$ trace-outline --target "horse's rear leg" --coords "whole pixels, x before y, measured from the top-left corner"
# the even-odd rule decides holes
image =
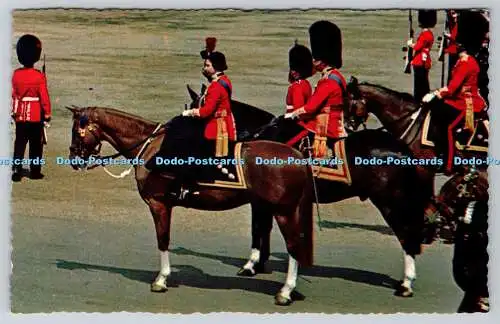
[[[297,260],[298,256],[298,243],[300,239],[300,230],[297,221],[296,223],[297,216],[292,221],[289,217],[278,215],[276,215],[276,220],[279,226],[280,230],[284,237],[288,253],[289,253],[289,261],[287,275],[285,284],[275,296],[275,302],[277,305],[284,306],[290,305],[292,302],[291,294],[295,288],[298,274],[298,264]]]
[[[151,285],[151,292],[163,292],[167,291],[167,276],[171,273],[169,255],[168,249],[170,240],[170,232],[172,209],[171,207],[164,204],[163,202],[155,200],[150,200],[148,202],[154,221],[156,232],[158,247],[160,251],[160,261],[161,265],[160,270],[156,278]]]
[[[296,286],[298,271],[298,262],[304,266],[311,266],[313,262],[313,221],[312,217],[313,201],[312,189],[311,185],[312,181],[307,185],[303,187],[303,194],[293,213],[287,211],[274,215],[286,243],[287,250],[289,254],[289,262],[287,276],[285,284],[277,294],[274,302],[278,305],[289,305],[292,301],[291,295]]]
[[[252,218],[251,222],[252,232],[252,242],[250,258],[242,268],[238,271],[238,275],[243,276],[253,276],[264,271],[264,267],[270,256],[270,239],[272,227],[273,217],[271,212],[261,204],[252,204]]]

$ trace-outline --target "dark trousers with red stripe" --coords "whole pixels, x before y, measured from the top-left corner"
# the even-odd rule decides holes
[[[434,121],[438,123],[439,133],[434,139],[437,153],[444,153],[444,164],[447,170],[451,172],[454,152],[454,130],[465,120],[465,111],[461,111],[445,103],[441,100],[434,100],[432,103],[432,117]]]
[[[42,158],[43,152],[43,146],[42,142],[43,138],[43,123],[39,122],[16,122],[16,134],[14,146],[14,159],[22,160],[24,157],[26,146],[29,141],[29,158],[31,159]],[[30,169],[31,173],[36,175],[41,173],[41,165],[30,164]],[[20,172],[22,168],[22,165],[13,165],[13,172]]]
[[[415,66],[413,67],[414,75],[414,97],[417,102],[421,102],[422,98],[428,93],[430,92],[429,75],[429,70],[424,67]]]

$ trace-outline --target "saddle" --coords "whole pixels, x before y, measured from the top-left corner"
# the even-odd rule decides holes
[[[456,150],[464,152],[480,152],[484,153],[488,152],[489,130],[489,119],[486,111],[474,114],[474,128],[473,132],[464,129],[464,120],[455,128],[454,133],[455,146]],[[434,147],[434,141],[437,136],[443,136],[430,131],[435,128],[443,126],[437,125],[435,121],[432,117],[431,111],[429,111],[426,116],[423,124],[422,139],[422,144]]]

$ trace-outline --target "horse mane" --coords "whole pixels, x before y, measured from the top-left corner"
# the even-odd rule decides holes
[[[410,93],[404,92],[400,92],[386,87],[381,85],[369,83],[370,82],[362,82],[358,85],[363,85],[375,88],[378,91],[382,92],[391,97],[395,97],[406,102],[417,104],[414,97]]]
[[[254,117],[258,120],[266,121],[270,121],[276,116],[269,112],[254,106],[235,100],[231,100],[232,102],[231,109],[234,115],[247,114],[247,113]],[[236,115],[235,118],[237,118]]]
[[[87,115],[88,117],[92,117],[94,111],[95,112],[99,115],[99,111],[104,111],[102,112],[108,113],[114,116],[123,118],[128,119],[133,119],[140,122],[147,124],[156,124],[156,122],[146,119],[140,116],[123,111],[115,108],[107,107],[102,107],[93,106],[89,107],[81,107],[81,109],[83,109],[82,113],[83,115]]]

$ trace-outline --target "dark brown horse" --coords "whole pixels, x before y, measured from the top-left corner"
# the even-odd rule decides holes
[[[242,143],[239,158],[245,162],[241,167],[241,182],[246,185],[239,189],[208,186],[200,186],[199,194],[193,196],[187,201],[177,201],[170,199],[169,191],[175,174],[165,176],[152,173],[139,164],[134,166],[136,179],[140,195],[149,207],[153,217],[161,260],[161,270],[151,286],[153,292],[163,292],[167,290],[167,277],[170,273],[170,263],[168,253],[170,238],[170,227],[173,207],[180,206],[204,210],[226,210],[250,203],[255,210],[264,209],[270,213],[262,213],[259,217],[270,217],[274,216],[284,237],[290,258],[286,283],[276,296],[276,304],[287,305],[291,303],[290,295],[296,284],[298,265],[308,266],[312,265],[312,210],[313,194],[310,168],[303,165],[256,165],[256,157],[277,157],[285,160],[291,157],[298,158],[302,156],[299,152],[285,145],[268,141]],[[159,149],[163,139],[169,140],[173,124],[186,122],[189,118],[180,116],[173,118],[163,128],[157,123],[110,108],[89,107],[83,108],[69,108],[73,114],[73,133],[69,159],[82,162],[72,165],[74,169],[85,168],[90,157],[99,154],[101,140],[110,143],[118,152],[115,156],[121,155],[128,159],[150,159]]]
[[[488,204],[489,198],[487,172],[483,170],[470,170],[466,175],[456,175],[451,178],[443,185],[437,198],[440,212],[453,223],[457,225],[453,232],[454,238],[453,275],[456,283],[465,293],[457,312],[489,312],[488,267],[489,256],[487,251],[488,243]]]
[[[385,87],[364,82],[360,83],[353,76],[347,86],[350,96],[350,103],[348,116],[346,116],[352,128],[357,129],[360,125],[365,123],[370,113],[376,116],[386,130],[407,144],[416,158],[426,160],[429,165],[417,165],[417,169],[423,182],[430,185],[434,197],[434,179],[437,172],[437,165],[430,164],[434,162],[438,163],[437,155],[433,144],[423,144],[422,133],[426,130],[430,137],[442,136],[443,132],[435,123],[425,123],[430,106],[426,105],[422,106],[409,94],[392,90]],[[479,158],[483,162],[487,160],[487,152],[465,151],[455,150],[455,157],[464,159]],[[431,203],[426,210],[427,217],[433,217],[435,207]],[[486,167],[486,162],[476,166],[482,169]]]
[[[390,134],[380,131],[366,131],[353,133],[345,139],[346,160],[352,180],[350,184],[316,178],[315,183],[319,203],[328,203],[337,202],[352,197],[359,197],[363,200],[370,199],[379,210],[387,223],[392,229],[402,245],[404,252],[404,276],[400,286],[396,287],[396,295],[407,297],[413,295],[413,282],[416,278],[415,261],[415,256],[421,253],[421,244],[423,240],[424,220],[424,209],[432,195],[430,188],[419,179],[415,167],[399,167],[392,165],[379,165],[357,164],[356,160],[360,158],[372,158],[385,160],[388,156],[397,159],[404,159],[412,154],[404,144],[394,139]],[[250,258],[240,271],[240,275],[252,276],[261,271],[270,254],[270,235],[272,224],[269,217],[263,217],[259,214],[255,213],[261,217],[252,217],[252,250]],[[279,117],[246,138],[247,143],[257,140],[270,140],[284,143],[304,130],[293,121],[288,121]],[[192,99],[191,108],[198,105],[199,97],[194,91],[188,88]],[[232,110],[240,110],[239,103],[233,103]],[[269,213],[265,209],[261,209],[259,213]]]

